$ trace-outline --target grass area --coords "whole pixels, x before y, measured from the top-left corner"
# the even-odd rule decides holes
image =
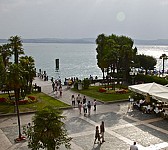
[[[39,110],[45,107],[46,106],[51,106],[60,107],[58,108],[62,107],[66,107],[70,106],[66,104],[47,95],[43,93],[36,93],[38,92],[31,94],[30,95],[37,97],[38,101],[30,104],[19,105],[19,108],[20,112],[34,111]],[[10,104],[2,103],[1,101],[0,106],[0,113],[6,114],[7,113],[13,113],[14,111],[14,106]],[[1,94],[0,97],[8,97],[8,94]]]
[[[106,102],[117,101],[121,100],[128,99],[128,98],[131,93],[129,92],[124,94],[114,93],[109,94],[105,93],[103,93],[99,92],[99,88],[101,87],[97,86],[90,86],[89,89],[85,90],[82,90],[78,91],[74,89],[73,90],[85,95],[90,96],[88,97],[92,97],[99,100]]]

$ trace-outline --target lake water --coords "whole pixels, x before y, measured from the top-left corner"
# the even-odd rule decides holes
[[[38,73],[39,69],[43,70],[41,71],[46,71],[49,78],[49,79],[52,77],[57,78],[60,76],[64,81],[64,78],[73,77],[77,77],[81,79],[88,77],[91,75],[94,77],[97,76],[102,79],[102,74],[100,69],[98,68],[97,64],[96,53],[97,55],[96,48],[96,44],[74,44],[44,43],[23,43],[24,50],[26,55],[31,56],[35,59],[35,65]],[[138,53],[141,54],[149,55],[154,57],[157,58],[157,63],[156,67],[158,70],[162,70],[162,62],[159,58],[164,52],[167,56],[168,54],[168,46],[153,46],[135,45],[138,49]],[[56,70],[55,59],[59,59],[59,72],[56,72]],[[168,65],[166,60],[165,63],[165,70],[167,70]]]

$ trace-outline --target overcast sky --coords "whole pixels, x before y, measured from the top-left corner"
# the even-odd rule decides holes
[[[0,38],[8,38],[11,36],[18,35],[24,38],[96,38],[99,34],[103,33],[107,35],[113,34],[129,36],[133,39],[168,39],[168,0],[0,0]]]

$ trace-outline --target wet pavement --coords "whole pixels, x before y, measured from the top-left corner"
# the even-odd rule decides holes
[[[71,142],[71,149],[74,150],[128,150],[133,141],[136,141],[138,146],[139,150],[168,150],[168,120],[165,120],[153,114],[144,114],[138,110],[128,111],[128,102],[119,102],[121,103],[106,104],[108,105],[99,103],[96,111],[91,110],[91,115],[84,117],[83,113],[79,114],[78,108],[74,108],[63,111],[63,115],[67,116],[65,122],[67,131],[69,136],[73,138]],[[17,116],[7,116],[5,117],[0,117],[0,150],[28,150],[27,146],[27,142],[14,143],[14,139],[18,136]],[[94,140],[95,126],[100,125],[102,120],[105,122],[105,142],[102,144],[94,144]],[[37,84],[42,87],[42,92],[54,97],[54,96],[51,90],[51,83],[49,82],[40,81],[39,79],[36,79]],[[65,102],[71,104],[70,98],[72,94],[77,94],[70,90],[66,90],[66,87],[64,87],[63,94],[62,98],[59,98],[60,100]],[[24,125],[31,121],[33,114],[26,114],[21,116],[21,124]],[[60,150],[66,150],[65,146],[61,146]],[[88,97],[87,96],[87,100],[94,100]]]

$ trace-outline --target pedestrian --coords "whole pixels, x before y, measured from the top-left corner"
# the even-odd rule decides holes
[[[95,98],[93,103],[94,109],[95,112],[96,110],[96,108],[97,102]]]
[[[76,98],[76,100],[78,104],[79,105],[82,100],[82,98],[79,93]]]
[[[60,97],[62,97],[62,85],[59,86]]]
[[[91,108],[91,104],[89,100],[87,105],[88,109],[88,116],[90,116]]]
[[[81,114],[82,104],[82,102],[80,102],[78,106],[79,110],[80,115]]]
[[[51,79],[52,84],[54,81],[52,76]]]
[[[88,115],[87,114],[87,103],[84,103],[83,106],[84,116]]]
[[[98,140],[101,145],[100,137],[99,128],[100,127],[96,126],[95,137],[94,144],[96,144],[96,140],[98,139]]]
[[[105,142],[104,137],[105,127],[104,126],[104,122],[103,120],[100,126],[100,132],[102,140],[102,142]]]
[[[56,98],[58,93],[57,86],[55,86],[55,89],[54,92]]]
[[[75,96],[73,94],[71,97],[72,106],[76,107],[75,106]]]
[[[55,84],[56,83],[52,82],[52,87],[54,93],[55,88]]]
[[[134,142],[133,145],[130,146],[130,150],[138,150],[138,148],[136,144],[136,142]]]
[[[83,104],[87,103],[86,102],[86,97],[84,95],[83,100]]]

